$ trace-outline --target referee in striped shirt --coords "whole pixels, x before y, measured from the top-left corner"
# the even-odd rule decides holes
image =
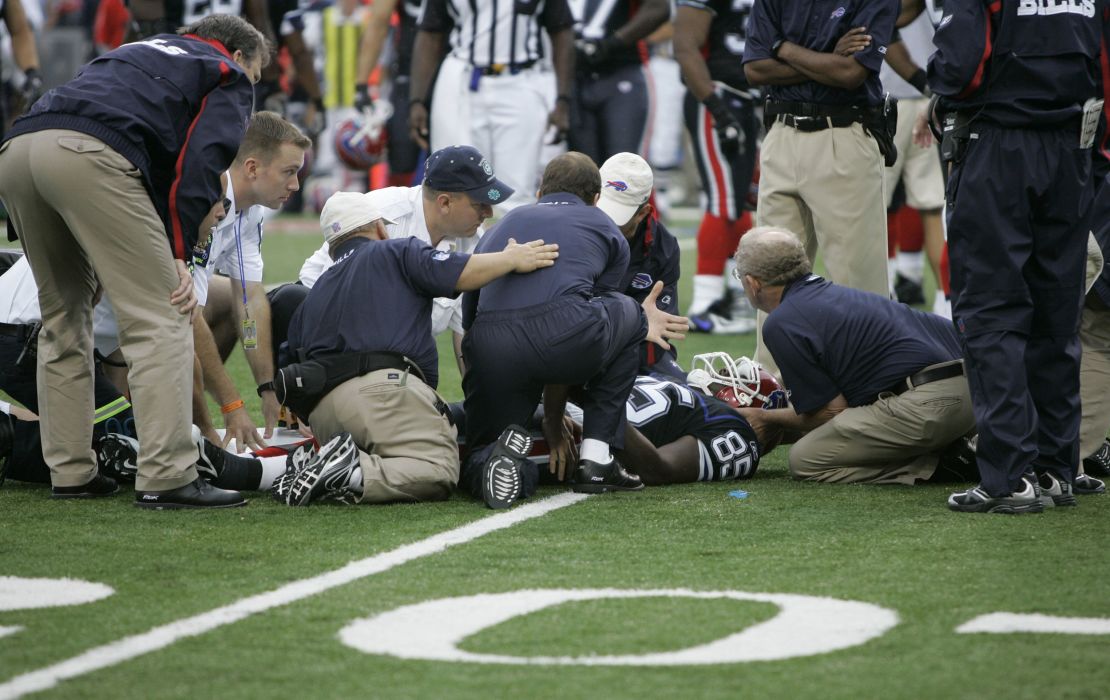
[[[569,106],[574,67],[574,20],[566,0],[425,0],[419,19],[412,66],[410,122],[414,139],[432,151],[456,144],[469,144],[486,154],[499,177],[516,192],[500,207],[504,211],[533,201],[545,131],[549,125],[555,128],[557,141],[564,137],[569,124]],[[543,70],[546,57],[541,29],[549,35],[555,76]],[[434,93],[429,90],[438,67]],[[449,35],[450,51],[444,55]]]

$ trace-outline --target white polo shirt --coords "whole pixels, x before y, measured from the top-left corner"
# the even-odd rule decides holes
[[[18,325],[38,323],[41,319],[37,285],[26,257],[22,257],[0,277],[0,323]],[[119,347],[118,328],[112,307],[105,292],[93,312],[93,321],[94,343],[96,350],[105,356],[115,351]]]
[[[380,202],[380,215],[396,223],[385,225],[390,238],[415,237],[430,245],[430,239],[423,208],[422,186],[408,187],[391,187],[373,191]],[[436,335],[448,329],[462,334],[462,311],[460,298],[436,298],[433,303],[432,318],[432,333]],[[300,283],[311,289],[320,275],[334,263],[328,252],[328,243],[322,246],[304,262],[299,274]],[[438,250],[472,254],[484,232],[480,227],[475,236],[460,238],[445,238],[437,245]]]
[[[242,279],[246,282],[261,282],[263,278],[263,262],[261,252],[265,207],[254,205],[245,210],[239,210],[236,205],[230,171],[228,173],[227,197],[231,203],[225,218],[215,226],[210,235],[206,258],[199,260],[194,257],[193,278],[198,304],[206,305],[209,282],[213,274],[218,271],[234,279]]]

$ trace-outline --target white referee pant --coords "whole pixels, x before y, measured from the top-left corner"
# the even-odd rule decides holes
[[[442,63],[433,94],[431,117],[431,147],[433,151],[452,145],[472,145],[489,159],[497,177],[515,190],[514,196],[499,206],[502,215],[514,207],[535,202],[535,187],[548,114],[544,81],[553,81],[553,76],[535,67],[516,73],[481,77],[476,91],[470,90],[472,66],[450,54]]]

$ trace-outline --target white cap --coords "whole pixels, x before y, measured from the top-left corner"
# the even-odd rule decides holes
[[[601,193],[597,206],[612,218],[618,226],[624,226],[641,206],[649,199],[653,186],[653,173],[647,162],[638,155],[626,151],[612,156],[600,167],[601,185]]]
[[[331,243],[344,235],[380,218],[386,225],[395,223],[382,214],[375,193],[337,192],[327,200],[321,212],[320,219],[321,229],[326,243]]]

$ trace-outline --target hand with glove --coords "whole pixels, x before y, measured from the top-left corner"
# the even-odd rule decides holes
[[[25,78],[20,91],[23,101],[23,108],[26,112],[44,92],[44,85],[43,80],[37,68],[31,67],[24,72]]]
[[[369,92],[369,86],[365,83],[361,83],[355,86],[354,108],[360,112],[365,112],[373,109],[374,101]]]
[[[720,96],[712,92],[708,97],[704,98],[703,103],[712,116],[721,151],[727,154],[735,154],[743,152],[745,144],[745,136],[740,124]]]
[[[581,67],[595,70],[602,66],[615,51],[625,47],[625,43],[615,35],[599,39],[578,39],[575,43],[578,64]]]

